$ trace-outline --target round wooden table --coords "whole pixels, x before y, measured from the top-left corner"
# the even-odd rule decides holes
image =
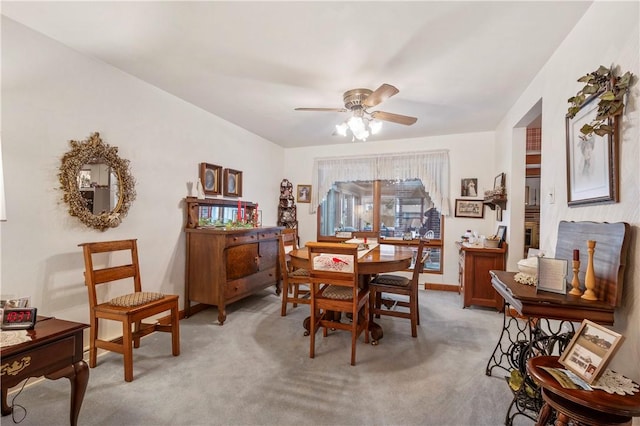
[[[394,272],[407,269],[410,267],[414,252],[411,248],[407,246],[384,244],[379,245],[358,259],[358,270],[360,275],[374,275],[382,273]],[[292,264],[295,267],[301,267],[305,268],[308,261],[308,252],[306,247],[293,250],[289,253]]]
[[[563,388],[557,380],[541,367],[566,368],[559,363],[557,356],[538,356],[527,360],[527,371],[542,388],[542,396],[545,403],[539,413],[536,425],[546,425],[553,408],[558,414],[556,425],[565,425],[571,420],[591,425],[631,425],[632,417],[640,416],[640,392],[629,395],[610,394],[604,391],[595,389],[592,391]]]
[[[377,274],[395,272],[405,270],[411,266],[414,250],[407,246],[384,244],[379,245],[358,259],[358,271],[363,283],[368,284],[370,277]],[[293,267],[300,268],[307,268],[308,256],[308,249],[305,247],[289,252],[290,260]],[[382,329],[378,324],[371,322],[369,326],[369,330],[372,338],[372,342],[377,342],[383,335]],[[304,322],[305,330],[309,331],[309,317]]]

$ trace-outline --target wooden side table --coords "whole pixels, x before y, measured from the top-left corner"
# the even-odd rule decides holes
[[[541,367],[564,368],[558,361],[558,356],[540,356],[531,358],[527,362],[527,371],[542,388],[542,395],[544,402],[535,426],[545,426],[553,409],[558,413],[556,425],[561,426],[567,425],[570,420],[590,425],[631,425],[632,417],[640,416],[640,391],[630,395],[610,394],[601,390],[590,391],[578,389],[567,389],[562,387],[558,381]]]
[[[27,332],[31,340],[22,343],[4,348],[0,351],[1,361],[1,410],[2,416],[10,414],[13,410],[7,403],[7,393],[9,388],[17,385],[26,378],[44,376],[49,379],[56,380],[63,377],[70,379],[71,389],[70,422],[72,426],[76,425],[89,378],[89,368],[83,358],[83,331],[89,325],[52,318],[47,318],[39,317],[34,329]],[[58,422],[53,418],[51,422]]]
[[[485,248],[480,246],[468,245],[466,243],[456,242],[459,253],[459,289],[462,296],[463,309],[464,308],[474,305],[494,308],[500,312],[504,307],[503,297],[492,286],[490,270],[504,270],[506,261],[507,243],[502,243],[502,247],[498,248]]]

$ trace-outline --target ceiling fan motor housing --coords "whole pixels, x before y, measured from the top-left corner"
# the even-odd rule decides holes
[[[368,89],[362,88],[357,89],[353,89],[345,92],[343,96],[344,103],[346,108],[350,110],[359,109],[364,109],[361,103],[371,95],[372,91]]]

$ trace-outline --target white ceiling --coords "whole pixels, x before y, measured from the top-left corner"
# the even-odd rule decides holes
[[[350,138],[332,135],[335,126],[346,119],[349,113],[293,111],[295,107],[343,107],[342,95],[345,90],[362,87],[374,90],[383,83],[393,84],[401,92],[372,109],[418,117],[413,127],[386,122],[381,133],[368,140],[385,140],[494,130],[500,120],[592,3],[579,1],[499,2],[470,1],[374,2],[275,2],[271,1],[249,2],[148,2],[22,2],[2,1],[2,14],[87,55],[92,56],[282,146],[292,147],[352,142]]]

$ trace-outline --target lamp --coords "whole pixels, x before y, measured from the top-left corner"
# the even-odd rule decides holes
[[[371,134],[376,134],[381,130],[382,122],[374,119],[362,108],[355,107],[353,110],[353,116],[341,124],[336,125],[336,132],[342,136],[347,136],[347,131],[350,130],[352,134],[352,141],[358,140],[365,141]]]

